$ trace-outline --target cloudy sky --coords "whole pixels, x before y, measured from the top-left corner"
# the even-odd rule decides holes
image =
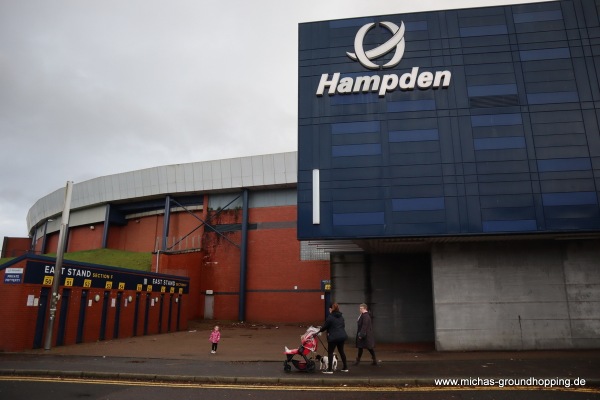
[[[1,0],[0,8],[0,246],[4,237],[27,237],[26,216],[29,208],[40,198],[64,186],[67,180],[78,182],[101,176],[156,166],[297,150],[297,23],[304,22],[374,15],[529,2],[504,0],[428,0],[412,1],[390,0],[95,0]]]

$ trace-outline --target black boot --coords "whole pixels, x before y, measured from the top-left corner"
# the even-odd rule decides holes
[[[353,364],[354,366],[358,366],[360,364],[360,360],[358,357]]]

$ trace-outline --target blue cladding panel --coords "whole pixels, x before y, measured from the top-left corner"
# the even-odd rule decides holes
[[[600,140],[598,136],[600,108],[600,19],[597,12],[600,0],[573,0],[381,16],[299,24],[298,132],[298,235],[300,239],[340,239],[370,237],[401,237],[578,232],[600,232],[600,211],[597,189],[600,185]],[[404,42],[405,50],[398,64],[387,69],[398,48],[370,60],[380,68],[368,69],[345,54],[355,52],[356,32],[368,22],[405,24]],[[389,41],[393,34],[380,24],[364,35],[364,51],[370,51]],[[320,169],[320,224],[312,225],[312,169]],[[323,74],[330,82],[336,72],[343,84],[319,96],[315,95]],[[442,87],[442,76],[452,75],[449,85]],[[357,93],[332,93],[339,88],[346,91],[356,89]],[[383,95],[379,96],[381,82],[387,83]]]
[[[560,206],[569,205],[573,206],[580,205],[587,205],[591,204],[593,205],[597,204],[597,197],[596,192],[577,192],[575,193],[550,193],[542,195],[543,205],[546,206]]]
[[[538,160],[538,170],[541,172],[572,171],[585,170],[591,170],[591,160],[588,158],[570,158],[568,159],[558,159],[542,160]]]
[[[366,213],[347,213],[333,214],[333,226],[351,226],[355,225],[359,226],[370,225],[381,225],[385,223],[384,214],[383,212]]]
[[[553,48],[549,49],[529,50],[519,52],[522,61],[552,60],[553,59],[563,59],[570,58],[570,52],[568,48]]]

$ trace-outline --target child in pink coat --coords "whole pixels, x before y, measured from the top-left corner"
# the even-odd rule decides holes
[[[209,337],[209,340],[212,344],[211,354],[215,354],[217,350],[217,347],[220,340],[220,335],[219,326],[215,326],[212,331]]]

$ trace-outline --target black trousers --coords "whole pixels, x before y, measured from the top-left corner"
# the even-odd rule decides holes
[[[367,349],[371,355],[374,362],[376,362],[376,356],[374,350],[375,349],[368,349],[367,347]],[[360,360],[362,356],[363,352],[363,348],[358,348],[357,360]]]
[[[332,371],[333,356],[336,346],[343,365],[342,369],[347,369],[347,361],[346,356],[344,350],[344,340],[340,341],[328,342],[328,371]]]
[[[212,343],[212,351],[216,351],[218,346],[218,343]]]

